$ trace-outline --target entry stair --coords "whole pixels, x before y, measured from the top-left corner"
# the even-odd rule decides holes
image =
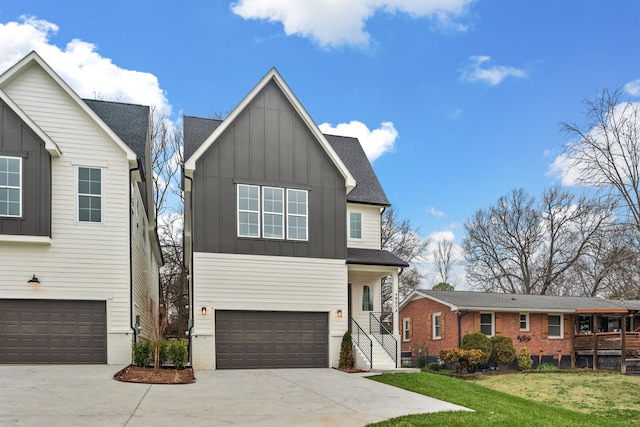
[[[372,315],[370,319],[372,324],[366,332],[352,317],[351,322],[351,328],[352,340],[354,344],[356,365],[361,369],[368,371],[374,370],[378,371],[393,370],[397,368],[396,362],[397,356],[397,342],[391,333]],[[368,331],[374,331],[373,333]]]

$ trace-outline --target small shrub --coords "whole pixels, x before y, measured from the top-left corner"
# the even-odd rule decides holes
[[[491,353],[491,358],[496,364],[503,365],[508,365],[515,359],[516,355],[516,351],[511,338],[506,336],[494,335],[490,340],[492,346]]]
[[[160,365],[164,364],[169,361],[170,358],[169,351],[171,344],[171,342],[165,339],[164,339],[160,341],[159,348],[159,361]]]
[[[557,371],[558,369],[559,368],[555,365],[550,363],[542,363],[538,365],[537,370],[542,371]]]
[[[481,350],[477,349],[461,349],[453,348],[455,349],[443,350],[440,353],[440,359],[456,367],[458,374],[466,373],[480,364],[485,363],[488,356]]]
[[[341,346],[339,362],[339,369],[346,370],[353,369],[355,362],[354,360],[352,339],[350,330],[347,330],[343,336]]]
[[[526,346],[523,345],[520,349],[517,358],[518,362],[518,366],[521,370],[526,371],[532,369],[533,361],[531,357],[531,353]]]
[[[150,343],[146,340],[140,339],[139,341],[132,344],[133,356],[133,361],[134,365],[142,367],[146,366],[151,364],[153,360],[153,356],[152,349]]]
[[[474,365],[475,366],[485,364],[487,363],[491,355],[492,346],[491,341],[487,336],[479,332],[467,334],[463,337],[462,342],[461,349],[470,350],[479,350],[482,352],[482,356],[479,362]]]
[[[426,367],[427,370],[436,372],[440,371],[440,365],[436,362],[431,362],[433,363],[429,363]]]
[[[182,369],[186,365],[188,354],[188,350],[187,348],[188,344],[186,339],[180,339],[169,342],[167,352],[169,357],[173,363],[174,367],[178,369]]]
[[[427,360],[426,355],[418,355],[416,359],[416,363],[418,368],[422,368],[426,367],[426,362]]]

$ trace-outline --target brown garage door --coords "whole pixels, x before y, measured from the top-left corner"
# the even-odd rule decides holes
[[[231,368],[283,368],[328,367],[328,312],[284,312],[262,311],[223,311],[217,310],[215,314],[216,322],[216,367],[220,369]]]
[[[33,300],[0,300],[0,363],[46,363],[97,364],[106,363],[106,303],[102,301]]]

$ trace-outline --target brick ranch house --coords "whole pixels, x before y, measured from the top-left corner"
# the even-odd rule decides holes
[[[549,363],[565,368],[619,369],[623,372],[637,369],[640,361],[640,320],[635,320],[640,310],[640,301],[609,300],[598,298],[488,293],[461,291],[441,291],[417,289],[400,304],[399,329],[403,354],[411,353],[414,357],[419,353],[426,355],[428,361],[436,360],[441,350],[459,347],[464,335],[474,332],[482,332],[488,336],[501,335],[511,337],[517,352],[524,344],[531,351],[534,364]]]

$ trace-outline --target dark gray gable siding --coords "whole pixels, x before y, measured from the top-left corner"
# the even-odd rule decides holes
[[[22,166],[22,218],[6,217],[0,217],[0,234],[40,236],[50,236],[51,224],[51,161],[50,154],[46,151],[44,142],[38,137],[33,132],[4,102],[0,101],[0,156],[20,157],[23,159]]]
[[[270,82],[196,163],[193,186],[193,229],[194,251],[342,259],[346,259],[346,211],[345,180],[307,127],[275,84]],[[308,242],[282,240],[237,238],[236,183],[242,183],[304,189],[309,191]],[[188,140],[197,132],[188,129],[190,121],[185,120],[185,145],[202,144]]]

